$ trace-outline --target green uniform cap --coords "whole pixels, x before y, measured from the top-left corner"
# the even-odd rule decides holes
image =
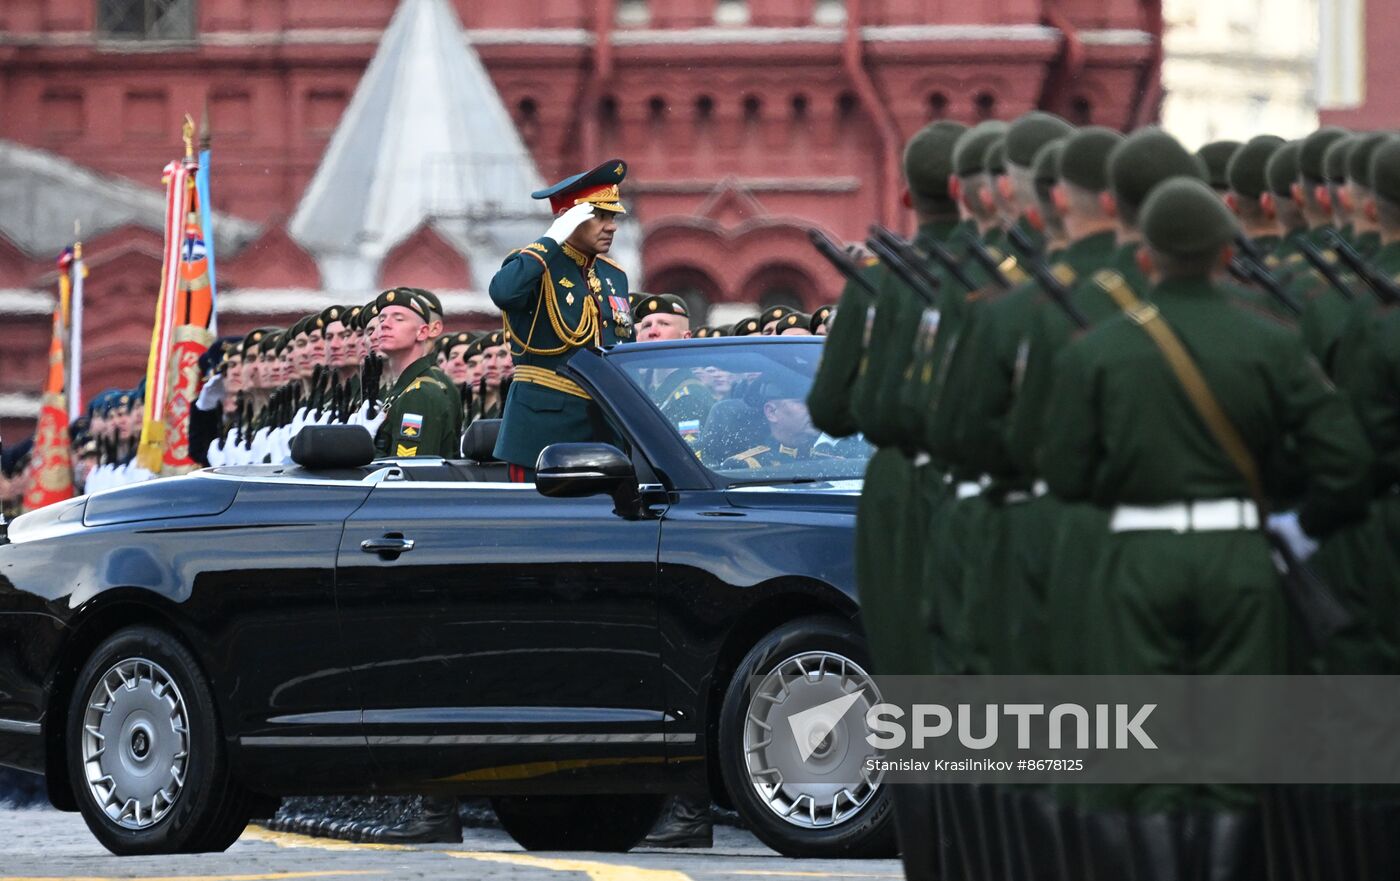
[[[1360,136],[1356,140],[1349,154],[1348,160],[1347,175],[1353,182],[1369,190],[1372,186],[1371,171],[1371,162],[1376,150],[1394,137],[1388,133],[1376,132]]]
[[[1209,143],[1201,147],[1196,153],[1196,157],[1204,164],[1209,185],[1220,192],[1230,188],[1227,169],[1232,158],[1242,145],[1239,141],[1223,140]]]
[[[1115,199],[1123,205],[1136,208],[1143,206],[1152,188],[1166,179],[1178,176],[1188,176],[1204,181],[1204,171],[1200,162],[1181,145],[1175,138],[1158,128],[1147,127],[1137,130],[1125,138],[1111,153],[1108,165],[1109,186]]]
[[[1035,184],[1041,188],[1047,188],[1053,186],[1059,182],[1063,154],[1069,139],[1058,139],[1043,146],[1037,153],[1033,161],[1032,168]]]
[[[1326,179],[1325,157],[1328,149],[1338,140],[1348,135],[1347,130],[1337,127],[1324,127],[1303,139],[1299,157],[1300,174],[1311,181],[1322,181]]]
[[[762,326],[758,318],[749,318],[735,323],[729,333],[729,335],[738,336],[752,335],[761,333]]]
[[[284,332],[274,329],[266,332],[258,345],[258,350],[260,354],[265,354],[280,350],[280,343]]]
[[[775,321],[779,321],[796,311],[791,307],[783,305],[776,305],[764,310],[759,319],[760,327]]]
[[[1324,153],[1323,167],[1326,181],[1332,184],[1343,184],[1346,180],[1351,151],[1358,141],[1357,137],[1349,135],[1332,142]]]
[[[435,308],[431,300],[421,294],[418,289],[400,287],[383,291],[366,309],[371,318],[378,315],[383,309],[392,306],[398,306],[409,309],[425,322],[433,320],[434,315],[440,317],[440,306]]]
[[[1214,191],[1202,181],[1193,177],[1176,176],[1155,187],[1143,206],[1140,227],[1145,241],[1155,250],[1166,254],[1184,257],[1196,257],[1209,254],[1232,242],[1239,228],[1233,215]]]
[[[1108,161],[1112,153],[1125,138],[1119,133],[1101,126],[1091,126],[1079,130],[1066,139],[1057,175],[1066,182],[1090,192],[1101,192],[1108,188]]]
[[[1006,174],[1006,140],[1004,136],[995,139],[988,145],[984,157],[984,169],[990,175],[997,176]]]
[[[986,156],[988,148],[992,142],[1004,136],[1007,130],[1007,125],[999,121],[985,121],[966,131],[957,141],[953,155],[954,173],[960,176],[976,175],[986,171]]]
[[[1248,141],[1234,153],[1227,167],[1227,178],[1229,189],[1242,196],[1256,200],[1269,189],[1266,171],[1270,158],[1286,143],[1283,139],[1273,135],[1259,135]]]
[[[1295,140],[1286,143],[1277,149],[1269,159],[1266,168],[1266,176],[1269,191],[1279,197],[1291,197],[1293,187],[1298,181],[1300,170],[1300,155],[1303,144],[1303,140]]]
[[[825,305],[817,309],[812,314],[808,329],[815,335],[819,328],[828,323],[834,307],[830,305]]]
[[[779,335],[788,330],[796,328],[808,329],[812,319],[812,315],[798,311],[793,311],[780,320],[774,332]]]
[[[264,338],[270,333],[275,331],[275,328],[260,328],[250,332],[244,337],[241,347],[243,354],[246,356],[251,353],[256,354],[259,350]]]
[[[1371,188],[1377,196],[1393,204],[1400,205],[1400,138],[1391,137],[1375,149],[1371,159],[1370,172]]]
[[[903,157],[903,168],[909,188],[917,196],[933,199],[948,199],[948,180],[953,168],[953,151],[959,137],[967,131],[967,127],[959,123],[944,120],[929,124],[914,135],[906,145]]]
[[[1072,134],[1075,129],[1072,125],[1058,116],[1040,111],[1033,111],[1024,115],[1012,123],[1006,133],[1006,162],[1025,168],[1030,168],[1039,149],[1049,142]]]
[[[335,305],[326,308],[319,314],[320,324],[319,326],[323,329],[336,322],[342,322],[342,324],[347,324],[347,308],[343,306]]]

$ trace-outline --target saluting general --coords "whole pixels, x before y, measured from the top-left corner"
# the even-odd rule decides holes
[[[550,443],[594,440],[597,436],[588,393],[557,371],[578,348],[608,346],[633,339],[633,322],[628,299],[628,278],[621,267],[604,256],[611,247],[617,227],[616,217],[626,211],[620,201],[619,186],[626,174],[625,162],[615,159],[532,194],[532,198],[549,200],[554,219],[542,237],[511,253],[489,284],[490,299],[501,309],[515,369],[494,454],[509,464],[511,481],[530,481],[540,451]]]

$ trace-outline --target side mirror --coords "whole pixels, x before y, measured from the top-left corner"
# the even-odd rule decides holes
[[[537,460],[535,482],[537,490],[543,495],[556,498],[576,498],[605,494],[613,497],[615,513],[628,519],[637,519],[643,512],[635,471],[631,462],[623,452],[610,444],[590,442],[586,443],[556,443],[543,448]]]

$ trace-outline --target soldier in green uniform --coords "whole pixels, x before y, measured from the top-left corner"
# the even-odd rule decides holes
[[[834,306],[826,305],[819,308],[813,312],[808,327],[809,331],[814,335],[821,336],[828,336],[830,319],[834,311]]]
[[[1286,259],[1285,266],[1295,273],[1289,292],[1304,305],[1299,327],[1305,342],[1326,370],[1332,370],[1338,340],[1346,321],[1349,298],[1335,287],[1299,252]],[[1303,239],[1327,259],[1331,259],[1328,235],[1339,232],[1335,220],[1332,190],[1327,181],[1326,159],[1329,148],[1349,135],[1343,128],[1326,127],[1306,137],[1299,152],[1299,176],[1293,193],[1310,228]]]
[[[1322,165],[1327,201],[1332,211],[1334,227],[1345,240],[1355,245],[1354,207],[1346,196],[1347,174],[1351,152],[1360,139],[1355,135],[1349,134],[1332,142],[1324,152]]]
[[[1141,214],[1153,278],[1149,304],[1139,301],[1128,314],[1106,320],[1061,355],[1056,365],[1040,462],[1051,491],[1069,501],[1091,502],[1108,513],[1108,536],[1093,582],[1101,604],[1085,613],[1081,627],[1099,654],[1090,661],[1098,671],[1120,674],[1273,674],[1285,671],[1286,609],[1250,483],[1201,415],[1158,338],[1163,330],[1176,337],[1255,463],[1269,463],[1285,438],[1294,441],[1308,488],[1305,506],[1272,522],[1304,556],[1307,536],[1323,535],[1357,514],[1364,503],[1370,455],[1356,419],[1293,334],[1236,303],[1211,278],[1223,269],[1237,225],[1215,193],[1199,181],[1180,178],[1154,188]],[[1253,793],[1236,787],[1097,786],[1087,830],[1097,877],[1182,878],[1197,858],[1207,860],[1213,881],[1258,879],[1258,826]]]
[[[758,318],[762,335],[773,335],[777,333],[779,322],[796,311],[792,307],[784,305],[777,305],[765,309]]]
[[[686,339],[691,338],[689,307],[683,298],[674,294],[651,294],[639,293],[633,308],[636,324],[636,338],[638,342]]]
[[[716,399],[708,387],[688,369],[658,369],[648,378],[647,393],[686,440],[693,445],[698,442],[699,432]],[[635,306],[639,341],[690,338],[688,309],[683,298],[673,294],[645,295]]]
[[[805,385],[793,377],[763,377],[753,397],[762,404],[761,410],[768,427],[769,438],[763,443],[735,454],[722,462],[720,468],[727,470],[750,470],[777,469],[800,460],[816,458],[837,458],[828,452],[813,447],[819,435],[813,424],[804,399]]]
[[[1263,255],[1272,255],[1277,250],[1282,240],[1279,222],[1271,200],[1263,198],[1268,191],[1267,167],[1271,158],[1286,142],[1275,135],[1259,135],[1249,140],[1234,154],[1227,168],[1227,180],[1229,188],[1225,201],[1236,216],[1243,232]],[[1267,268],[1276,269],[1279,263],[1274,259]]]
[[[741,320],[735,323],[732,327],[728,335],[737,336],[758,335],[762,333],[763,326],[759,319],[755,317]]]
[[[1201,163],[1205,173],[1205,178],[1211,187],[1223,197],[1229,190],[1228,166],[1231,160],[1242,144],[1232,140],[1222,140],[1206,144],[1196,151],[1196,157]]]
[[[531,478],[540,451],[550,443],[593,440],[601,434],[589,393],[557,371],[577,349],[592,346],[610,346],[633,338],[633,325],[626,272],[605,256],[612,244],[618,214],[625,213],[618,191],[627,169],[622,160],[613,160],[532,194],[533,199],[548,199],[555,218],[543,236],[511,254],[490,282],[489,295],[502,311],[515,368],[494,455],[511,465],[511,479],[521,483]]]
[[[441,315],[433,310],[431,301],[410,289],[396,288],[382,292],[371,306],[376,322],[373,343],[375,350],[386,360],[390,389],[383,402],[384,419],[375,435],[376,450],[380,456],[401,457],[433,456],[452,457],[459,455],[462,424],[461,398],[450,378],[437,367],[429,351],[432,340],[441,333]]]
[[[1302,140],[1288,141],[1271,155],[1265,169],[1268,190],[1259,198],[1266,211],[1272,211],[1278,224],[1281,240],[1274,254],[1281,266],[1290,268],[1297,253],[1297,240],[1308,233],[1307,220],[1295,195],[1299,170],[1299,157],[1302,145]]]

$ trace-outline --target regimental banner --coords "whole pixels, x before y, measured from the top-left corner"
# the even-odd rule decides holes
[[[53,313],[53,331],[49,354],[49,371],[41,406],[32,455],[36,462],[29,485],[24,488],[23,511],[30,511],[73,497],[72,461],[67,402],[64,392],[66,371],[65,366],[64,343],[67,328],[64,315],[69,296],[68,277],[60,276],[62,292],[60,303]]]
[[[181,474],[198,466],[189,456],[188,433],[190,410],[201,388],[198,360],[215,338],[209,328],[213,309],[206,245],[195,174],[198,170],[191,143],[193,124],[186,121],[186,159],[166,165],[167,208],[161,284],[147,372],[147,389],[141,439],[137,455],[138,464],[156,474]]]

